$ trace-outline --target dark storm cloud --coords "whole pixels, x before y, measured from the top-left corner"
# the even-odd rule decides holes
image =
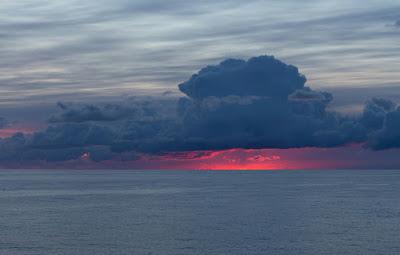
[[[380,98],[374,98],[366,102],[366,104],[360,121],[367,129],[372,130],[377,130],[382,128],[388,113],[395,110],[396,105],[392,101]]]
[[[99,105],[89,104],[68,104],[60,102],[56,105],[61,109],[62,113],[58,115],[53,116],[48,120],[51,122],[74,122],[99,121],[113,121],[130,118],[138,120],[153,119],[157,118],[160,108],[158,101],[154,102],[150,101],[136,101],[130,100],[124,103]]]
[[[86,158],[96,161],[108,160],[117,157],[121,160],[133,159],[137,158],[135,154],[123,152],[153,150],[157,142],[167,140],[163,133],[168,133],[171,128],[176,126],[176,108],[174,99],[140,97],[125,100],[118,103],[95,104],[57,103],[61,113],[53,116],[49,119],[50,124],[48,128],[30,135],[17,134],[12,137],[0,140],[0,159],[4,161],[33,161],[37,160],[52,161],[62,161]]]
[[[0,160],[5,161],[18,161],[22,160],[21,155],[25,153],[26,150],[30,150],[27,148],[28,144],[27,139],[22,133],[18,133],[16,134],[10,138],[1,139],[0,142]]]
[[[75,147],[79,147],[95,145],[108,145],[112,143],[114,136],[113,132],[109,129],[103,126],[92,124],[67,123],[69,124],[57,125],[53,125],[48,128],[43,132],[39,132],[33,135],[31,143],[31,146],[35,148],[49,149],[58,148]]]
[[[352,143],[365,143],[368,147],[378,150],[400,146],[400,111],[393,102],[384,99],[374,98],[367,102],[363,112],[360,116],[350,117],[328,110],[329,105],[333,99],[332,93],[316,91],[305,85],[306,79],[295,66],[285,64],[271,56],[259,56],[248,60],[228,59],[215,66],[207,66],[178,87],[189,96],[178,100],[161,98],[133,99],[111,104],[58,103],[61,113],[50,118],[50,125],[46,130],[30,135],[18,134],[0,141],[0,158],[4,161],[42,160],[49,161],[60,161],[87,158],[97,161],[116,159],[137,158],[136,153],[157,154],[167,152],[227,149],[234,148],[272,148],[331,147],[341,146]]]
[[[400,148],[400,109],[395,110],[397,111],[392,111],[386,115],[385,121],[382,129],[372,134],[368,145],[374,149],[379,150],[393,148]]]
[[[42,132],[35,133],[33,136],[27,136],[20,133],[9,138],[1,139],[0,148],[1,153],[0,158],[3,161],[35,161],[39,160],[52,161],[63,161],[79,159],[86,153],[90,153],[92,160],[98,161],[110,159],[113,155],[108,147],[112,142],[114,138],[114,134],[110,129],[100,125],[76,123],[69,123],[62,125],[54,125]]]
[[[247,61],[239,60],[227,60],[216,66],[208,66],[195,75],[188,81],[180,85],[180,89],[192,98],[180,101],[180,112],[183,112],[183,134],[185,138],[185,149],[223,149],[239,147],[244,148],[286,148],[311,146],[312,147],[328,147],[342,145],[352,142],[362,141],[365,137],[364,128],[356,121],[325,110],[333,96],[326,92],[318,92],[304,86],[306,79],[294,66],[289,66],[269,56],[261,56]]]
[[[261,96],[275,98],[281,97],[285,98],[295,90],[303,88],[306,81],[305,77],[299,73],[297,68],[293,66],[284,64],[284,63],[272,57],[266,56],[252,58],[247,61],[232,59],[225,60],[216,66],[209,66],[204,68],[194,75],[186,82],[179,85],[179,89],[193,99],[202,99],[210,96],[223,97],[231,95],[244,96]]]
[[[362,120],[366,122],[368,127],[372,129],[367,145],[373,149],[377,150],[381,150],[393,148],[400,148],[400,108],[394,103],[390,101],[381,99],[377,101],[375,98],[374,102],[368,103],[364,112]]]
[[[296,67],[288,65],[270,56],[260,56],[247,61],[231,59],[227,60],[216,66],[208,66],[179,87],[191,97],[179,100],[177,118],[172,115],[167,117],[167,105],[153,103],[109,105],[77,105],[59,104],[62,113],[50,119],[61,124],[52,125],[46,130],[25,138],[22,152],[15,154],[19,157],[54,161],[75,158],[94,148],[108,148],[107,158],[126,151],[153,153],[172,151],[242,148],[284,148],[309,146],[326,147],[341,145],[361,138],[353,135],[359,127],[351,121],[326,111],[326,107],[333,98],[329,93],[314,91],[304,85],[306,80],[298,71]],[[16,139],[14,147],[19,151],[22,137],[17,136],[6,140],[10,144]]]
[[[5,117],[0,117],[0,129],[7,127],[8,123],[9,124],[7,120],[8,119],[3,118]]]

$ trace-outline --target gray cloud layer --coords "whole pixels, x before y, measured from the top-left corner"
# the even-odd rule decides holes
[[[180,89],[189,96],[178,100],[164,99],[132,99],[116,104],[95,105],[58,103],[61,113],[50,118],[51,125],[44,131],[28,136],[18,134],[10,138],[2,139],[0,143],[0,160],[7,161],[41,160],[52,161],[61,161],[77,159],[85,155],[96,161],[112,159],[128,160],[134,158],[136,153],[155,153],[200,150],[211,150],[235,148],[287,148],[310,147],[330,147],[341,146],[352,143],[365,143],[367,147],[377,150],[400,147],[400,109],[391,101],[375,98],[368,101],[362,114],[356,117],[347,117],[327,109],[333,97],[330,93],[315,91],[305,85],[306,78],[294,66],[288,65],[270,56],[259,56],[246,61],[235,59],[226,60],[215,66],[207,66],[180,85]]]
[[[337,1],[330,3],[315,0],[305,1],[290,0],[280,1],[214,1],[208,0],[192,2],[177,0],[170,1],[118,0],[91,0],[87,1],[67,0],[56,1],[44,0],[3,0],[0,9],[0,59],[0,102],[7,104],[17,103],[30,104],[53,100],[55,94],[60,101],[74,92],[76,100],[85,100],[87,95],[117,97],[125,93],[151,94],[157,91],[175,89],[175,85],[197,69],[211,62],[219,61],[229,56],[247,57],[272,52],[284,60],[299,66],[308,77],[312,77],[309,82],[313,87],[332,86],[367,86],[393,83],[399,81],[399,51],[398,42],[400,34],[393,24],[398,20],[399,4],[389,0],[378,1],[366,0]]]

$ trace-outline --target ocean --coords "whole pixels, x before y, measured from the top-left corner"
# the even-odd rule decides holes
[[[68,255],[135,254],[188,255],[192,254],[213,255],[282,254],[286,255],[303,254],[323,255],[328,254],[355,255],[400,254],[400,171],[388,170],[321,170],[299,171],[178,171],[54,170],[0,170],[0,255]]]

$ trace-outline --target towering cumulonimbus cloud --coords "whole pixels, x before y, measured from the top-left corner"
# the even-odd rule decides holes
[[[294,66],[285,64],[271,56],[261,56],[252,58],[247,61],[236,59],[228,59],[215,66],[209,66],[200,70],[197,74],[195,74],[187,81],[178,85],[181,91],[194,99],[201,99],[212,96],[219,97],[223,97],[232,95],[239,96],[259,96],[285,99],[290,94],[299,89],[303,88],[306,81],[305,76],[299,73],[298,69]]]
[[[183,115],[183,135],[188,143],[193,144],[193,148],[219,149],[239,147],[246,148],[286,148],[312,146],[319,147],[330,147],[362,140],[365,136],[360,126],[354,121],[326,111],[329,102],[333,99],[332,95],[326,92],[317,92],[305,86],[306,79],[295,66],[288,65],[270,56],[253,57],[247,61],[230,59],[223,62],[216,66],[209,66],[201,70],[187,81],[179,85],[180,90],[189,96],[188,100],[183,98],[180,103],[180,111]],[[360,135],[352,136],[356,132],[360,132]]]
[[[42,160],[49,161],[61,161],[78,159],[85,155],[96,161],[115,159],[135,159],[137,153],[156,154],[166,152],[213,150],[236,148],[275,148],[330,147],[341,146],[351,143],[364,143],[368,147],[376,150],[400,147],[400,111],[392,101],[374,98],[367,102],[363,113],[357,117],[349,117],[328,110],[329,103],[334,99],[330,93],[313,90],[306,85],[306,79],[295,66],[288,65],[270,56],[259,56],[248,60],[228,59],[215,66],[205,67],[187,81],[179,85],[179,89],[188,96],[175,100],[150,99],[142,100],[130,100],[119,103],[97,105],[91,104],[72,104],[58,103],[62,113],[50,118],[50,125],[46,130],[30,135],[17,134],[12,137],[0,140],[0,160],[7,161]]]

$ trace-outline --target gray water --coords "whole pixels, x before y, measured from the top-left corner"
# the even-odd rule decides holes
[[[230,254],[364,254],[400,254],[400,171],[379,170],[349,171],[275,171],[255,172],[237,171],[233,172],[217,171],[3,171],[0,174],[0,255],[27,254],[53,255],[62,254],[80,254],[84,255],[101,254]]]

